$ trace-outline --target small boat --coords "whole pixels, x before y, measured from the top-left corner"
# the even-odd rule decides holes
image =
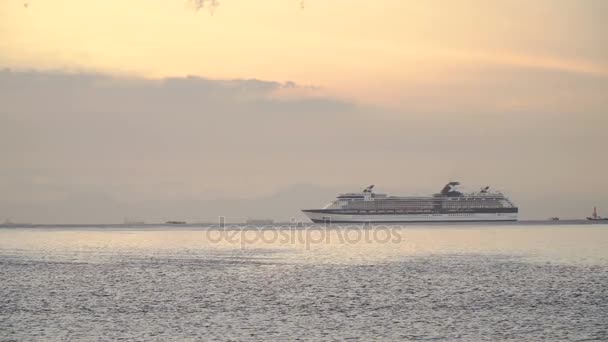
[[[550,217],[549,219],[552,221],[558,221],[561,219],[558,217]]]
[[[169,224],[176,225],[187,224],[187,222],[183,221],[167,221],[164,223]]]
[[[597,208],[595,206],[593,212],[593,213],[591,217],[587,217],[587,220],[596,221],[608,221],[608,217],[603,217],[599,216],[597,212]]]

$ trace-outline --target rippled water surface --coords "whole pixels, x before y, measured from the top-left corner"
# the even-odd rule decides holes
[[[263,232],[235,230],[230,239],[211,228],[70,228],[0,229],[0,340],[197,340],[461,340],[465,341],[608,340],[608,225],[554,226],[476,226],[427,226],[391,227],[366,240],[364,232],[373,233],[373,228],[332,228],[329,232],[281,229],[277,228]]]

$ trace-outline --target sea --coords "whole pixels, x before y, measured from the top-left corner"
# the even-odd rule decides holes
[[[275,225],[266,227],[201,225],[197,226],[49,226],[0,228],[0,341],[17,341],[344,341],[608,341],[608,225],[559,224],[507,225],[465,224],[458,225],[328,226],[304,226]]]

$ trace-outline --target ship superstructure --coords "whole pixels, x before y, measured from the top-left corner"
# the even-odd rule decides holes
[[[374,193],[372,185],[356,193],[347,193],[339,195],[336,200],[321,209],[310,209],[302,210],[313,222],[376,223],[407,222],[502,221],[516,221],[518,217],[518,208],[501,192],[492,190],[488,187],[484,187],[477,192],[465,193],[459,190],[460,182],[449,182],[439,193],[428,196],[389,196],[385,194]]]
[[[588,217],[587,216],[587,220],[594,221],[608,221],[608,217],[602,217],[599,215],[598,214],[597,209],[595,206],[593,212],[592,216]]]

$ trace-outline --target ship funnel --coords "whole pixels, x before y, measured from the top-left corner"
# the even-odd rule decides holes
[[[461,183],[453,181],[455,182],[450,182],[444,186],[444,187],[441,192],[441,194],[448,196],[459,196],[463,194],[459,191],[458,192],[457,186]]]

